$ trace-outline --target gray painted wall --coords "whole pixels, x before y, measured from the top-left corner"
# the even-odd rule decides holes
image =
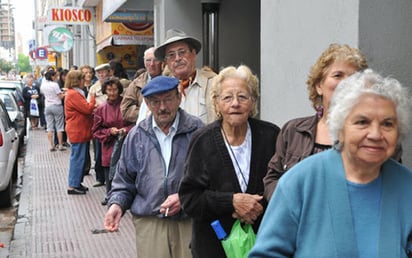
[[[261,0],[261,118],[275,123],[280,126],[290,119],[315,114],[308,99],[308,92],[306,88],[306,81],[309,70],[323,51],[331,43],[345,43],[356,47],[358,43],[358,0],[343,1],[339,0],[317,0],[309,1],[291,0],[287,1],[275,0]]]
[[[237,65],[244,64],[250,67],[255,74],[260,75],[260,1],[238,0],[223,0],[220,5],[219,38],[219,53],[220,67],[224,67],[230,65]]]
[[[399,80],[405,86],[412,87],[412,15],[412,2],[405,0],[390,2],[383,0],[372,0],[368,1],[361,1],[360,8],[359,30],[360,34],[360,47],[367,55],[370,67],[385,76],[391,76]],[[408,137],[403,143],[403,163],[412,169],[412,137]]]
[[[166,34],[166,31],[172,28],[177,28],[184,31],[187,35],[193,36],[200,40],[202,39],[202,12],[200,0],[199,1],[187,0],[154,0],[155,26],[155,46],[157,46],[163,41]],[[199,67],[202,63],[202,51],[197,56],[197,63]]]
[[[236,0],[222,0],[220,5],[219,20],[219,67],[231,65],[245,64],[251,67],[256,74],[260,73],[260,1]],[[196,37],[202,41],[202,9],[200,0],[154,0],[155,24],[155,45],[159,45],[162,41],[167,30],[171,28],[180,28],[188,34]],[[202,51],[197,56],[198,66],[202,66]]]
[[[322,0],[306,1],[292,0],[288,1],[272,0],[261,0],[261,87],[262,91],[261,104],[261,118],[281,125],[292,118],[315,114],[308,100],[308,95],[305,82],[311,65],[315,63],[321,52],[332,42],[345,43],[355,47],[359,47],[365,54],[369,62],[370,67],[384,75],[391,75],[407,86],[412,85],[412,43],[412,2],[405,0],[388,2],[384,0],[367,0],[363,1],[355,0],[344,1],[338,0]],[[404,149],[403,163],[412,168],[412,163],[410,159],[412,152],[412,140],[410,136],[403,144]]]

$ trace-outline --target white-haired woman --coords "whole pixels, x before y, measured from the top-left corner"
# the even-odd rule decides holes
[[[237,218],[246,223],[252,224],[256,232],[266,205],[263,199],[263,183],[262,179],[266,173],[267,163],[275,151],[275,142],[279,131],[279,127],[271,123],[252,118],[257,113],[258,85],[258,80],[247,66],[242,65],[238,67],[227,67],[220,72],[215,79],[211,90],[212,100],[218,120],[199,130],[192,138],[186,162],[185,175],[180,185],[179,196],[184,210],[193,220],[193,226],[191,247],[193,258],[206,257],[222,258],[226,257],[221,244],[210,225],[212,221],[219,220],[226,232],[230,232],[232,226]]]
[[[281,178],[267,209],[257,236],[256,244],[248,257],[408,257],[412,251],[412,203],[409,198],[412,194],[412,171],[391,158],[398,144],[406,135],[409,123],[410,108],[409,95],[397,80],[383,77],[368,69],[363,72],[357,73],[340,83],[333,95],[328,116],[328,124],[334,148],[309,157],[294,166]]]

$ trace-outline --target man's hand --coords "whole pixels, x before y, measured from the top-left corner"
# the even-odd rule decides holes
[[[121,207],[117,204],[112,204],[106,214],[104,220],[104,226],[108,231],[113,232],[118,230],[120,221],[122,215],[122,211]]]
[[[164,214],[166,216],[172,216],[176,214],[181,210],[181,206],[179,197],[177,193],[175,194],[169,195],[165,201],[161,204],[160,209],[160,213]]]

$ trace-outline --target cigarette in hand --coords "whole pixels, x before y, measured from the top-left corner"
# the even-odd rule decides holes
[[[166,208],[165,215],[166,218],[168,216],[169,208]]]

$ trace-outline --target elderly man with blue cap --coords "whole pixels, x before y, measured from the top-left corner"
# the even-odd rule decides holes
[[[128,208],[132,212],[136,233],[137,257],[171,257],[188,258],[192,256],[189,247],[191,239],[191,220],[183,213],[178,195],[178,188],[184,173],[184,162],[189,146],[189,142],[193,133],[199,128],[203,126],[203,122],[198,118],[189,114],[179,107],[182,97],[178,89],[179,79],[163,76],[158,76],[150,81],[141,91],[151,115],[133,128],[126,137],[116,172],[113,180],[108,202],[109,209],[106,214],[104,221],[105,228],[111,232],[118,230],[121,217]]]

